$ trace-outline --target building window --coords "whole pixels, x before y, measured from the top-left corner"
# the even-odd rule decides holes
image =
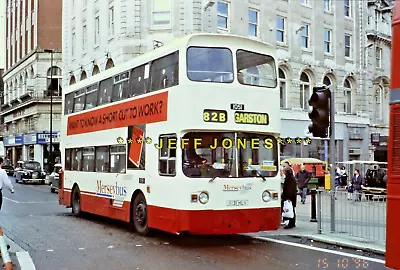
[[[74,59],[75,53],[76,39],[76,35],[74,30],[72,33],[72,40],[71,44],[72,42],[71,51],[72,56]]]
[[[332,9],[332,0],[324,0],[324,10],[327,11],[331,11]]]
[[[378,47],[376,49],[376,67],[378,68],[382,68],[382,49]]]
[[[218,28],[223,30],[228,31],[229,23],[228,13],[229,11],[229,7],[228,3],[223,2],[219,1],[217,4],[217,15],[218,17],[217,22],[217,26]]]
[[[300,81],[300,106],[303,110],[304,109],[308,110],[309,106],[308,107],[308,103],[310,96],[310,80],[308,75],[304,72],[301,74]]]
[[[344,0],[344,13],[345,17],[351,17],[351,5],[350,0]]]
[[[345,57],[351,57],[351,36],[346,34],[345,37]]]
[[[323,82],[324,85],[329,86],[332,84],[330,78],[327,76],[325,76]]]
[[[284,43],[285,41],[285,18],[280,16],[277,16],[276,21],[276,31],[277,29],[276,37],[277,41]]]
[[[379,85],[377,90],[375,93],[375,102],[377,110],[376,113],[376,119],[378,120],[382,120],[383,118],[383,100],[384,90],[382,86],[380,85]]]
[[[100,22],[99,17],[98,15],[95,19],[95,34],[94,38],[95,45],[99,45],[100,39],[99,41],[100,35]]]
[[[83,26],[83,32],[82,45],[83,53],[87,52],[86,51],[87,43],[87,27],[85,23]]]
[[[152,19],[152,25],[156,27],[169,27],[171,24],[171,0],[153,0]]]
[[[114,34],[114,7],[110,7],[109,10],[109,35],[111,38]]]
[[[248,13],[249,19],[249,36],[256,37],[258,36],[258,11],[250,9]]]
[[[287,94],[286,89],[286,76],[284,72],[280,67],[279,70],[279,77],[280,95],[280,106],[281,108],[285,108],[287,107],[286,100],[287,100],[286,98]]]
[[[163,141],[160,149],[159,150],[159,173],[160,175],[169,176],[175,176],[176,174],[176,147],[172,147],[173,145],[177,145],[178,141],[176,135],[162,135],[164,136],[160,136],[159,141]]]
[[[325,29],[324,32],[324,52],[329,53],[331,53],[331,30]]]
[[[353,111],[352,105],[353,107],[352,100],[352,86],[349,80],[350,79],[345,79],[344,83],[345,99],[344,110],[347,114],[351,114]]]
[[[62,71],[59,67],[53,66],[52,68],[47,71],[47,95],[60,96],[61,96],[62,86]]]
[[[302,47],[305,48],[309,48],[310,46],[310,35],[309,31],[310,27],[309,24],[303,24],[302,35]]]

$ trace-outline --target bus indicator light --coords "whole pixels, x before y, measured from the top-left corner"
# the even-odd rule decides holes
[[[206,122],[225,123],[227,122],[227,112],[224,110],[215,110],[205,109],[203,112],[203,121]]]

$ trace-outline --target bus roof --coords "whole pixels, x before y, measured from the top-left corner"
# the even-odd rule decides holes
[[[306,164],[323,164],[323,161],[320,160],[315,158],[288,158],[281,161],[281,164],[285,164],[283,163],[288,162],[291,164],[289,165],[296,165],[305,163]]]
[[[213,47],[213,40],[215,43],[215,39],[226,39],[230,43],[240,47],[247,43],[251,43],[256,47],[262,47],[263,50],[268,49],[275,50],[273,46],[270,44],[259,41],[236,35],[203,33],[199,33],[197,34],[191,34],[174,40],[159,48],[146,52],[133,58],[132,60],[124,62],[114,67],[99,73],[84,80],[78,82],[72,85],[68,85],[66,91],[63,91],[64,94],[67,94],[83,87],[98,83],[98,82],[111,77],[120,73],[131,69],[134,67],[146,64],[152,60],[174,52],[180,49],[185,49],[192,44],[195,45],[198,41],[202,44],[207,44],[208,47]]]
[[[358,164],[375,165],[387,165],[387,162],[370,161],[363,161],[357,160],[354,160],[350,161],[336,162],[339,164],[347,164],[351,165],[354,164]]]

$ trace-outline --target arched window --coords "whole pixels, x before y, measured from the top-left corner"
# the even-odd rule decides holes
[[[93,68],[92,72],[92,76],[97,74],[100,73],[100,70],[98,66],[96,64]]]
[[[29,81],[28,83],[29,78],[28,75],[28,71],[26,71],[25,74],[25,78],[24,80],[25,84],[24,89],[25,87],[24,92],[25,95],[28,91],[28,87]]]
[[[106,70],[111,68],[114,67],[114,63],[112,59],[108,59],[106,65],[106,69],[105,67]]]
[[[384,90],[382,86],[380,85],[379,85],[375,93],[375,103],[376,105],[375,116],[377,120],[382,120],[383,118],[383,110]]]
[[[279,77],[280,95],[280,107],[282,108],[286,108],[287,106],[287,102],[286,104],[287,96],[286,98],[287,93],[286,90],[287,88],[285,71],[284,73],[283,69],[279,68],[278,73],[279,73]]]
[[[87,77],[87,75],[85,71],[83,71],[82,70],[80,79],[81,81],[86,79]]]
[[[308,109],[309,107],[308,102],[310,98],[310,79],[308,75],[304,72],[303,72],[300,77],[300,107],[303,109]]]
[[[72,76],[71,77],[69,83],[69,85],[75,84],[76,83],[76,79],[74,75]]]
[[[47,72],[47,96],[53,95],[54,96],[61,96],[62,90],[62,70],[58,67],[56,66],[52,66],[54,67],[49,68]]]
[[[324,85],[329,86],[332,84],[331,79],[327,76],[325,76],[323,82]]]
[[[19,85],[18,92],[17,96],[18,98],[23,95],[25,83],[24,84],[23,74],[20,74],[19,81]]]
[[[343,85],[345,93],[344,112],[346,112],[348,114],[352,114],[354,110],[353,109],[353,102],[352,89],[352,85],[349,79],[346,78]]]

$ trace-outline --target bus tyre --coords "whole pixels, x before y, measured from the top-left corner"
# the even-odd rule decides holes
[[[75,216],[79,216],[81,213],[80,196],[80,191],[78,187],[75,187],[73,190],[72,194],[72,198],[71,202],[72,206],[72,212]]]
[[[149,234],[150,230],[148,226],[148,211],[146,200],[143,194],[139,193],[135,198],[133,204],[133,214],[132,212],[133,224],[135,229],[138,234],[141,235],[145,236]]]

